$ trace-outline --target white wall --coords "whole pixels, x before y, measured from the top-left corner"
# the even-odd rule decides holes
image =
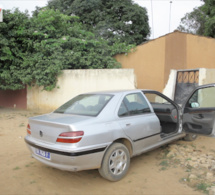
[[[84,70],[64,70],[62,75],[58,79],[57,88],[49,92],[45,91],[42,91],[42,88],[36,87],[27,90],[27,108],[31,110],[50,111],[55,109],[78,94],[89,92],[98,91],[128,89],[135,89],[136,81],[133,69],[88,69]]]
[[[199,71],[199,85],[209,84],[211,83],[215,83],[215,69],[209,69],[201,68]]]
[[[168,81],[162,93],[171,99],[174,100],[175,93],[175,89],[177,77],[177,70],[171,70],[170,73]]]

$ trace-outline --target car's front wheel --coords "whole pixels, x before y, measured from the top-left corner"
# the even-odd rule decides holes
[[[117,181],[123,178],[126,174],[128,170],[130,163],[130,157],[129,152],[126,146],[120,143],[115,143],[111,145],[106,152],[103,159],[102,164],[99,170],[100,175],[106,179],[112,181]]]

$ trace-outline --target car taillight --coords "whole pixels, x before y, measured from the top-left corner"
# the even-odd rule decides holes
[[[31,135],[31,129],[29,123],[27,126],[27,134],[30,135]]]
[[[79,142],[82,138],[84,134],[84,132],[82,131],[77,131],[75,132],[67,132],[61,133],[58,137],[56,141],[58,142],[65,143],[75,143]]]

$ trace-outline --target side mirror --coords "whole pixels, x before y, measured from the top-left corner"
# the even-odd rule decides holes
[[[198,108],[200,106],[199,103],[196,102],[192,102],[191,104],[191,108]]]

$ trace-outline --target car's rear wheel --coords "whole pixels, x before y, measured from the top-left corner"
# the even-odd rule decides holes
[[[100,175],[106,179],[112,181],[117,181],[123,178],[126,174],[130,165],[130,157],[129,152],[126,146],[120,143],[115,143],[111,145],[106,152],[103,159],[102,164],[99,170]]]
[[[198,136],[199,135],[193,134],[186,134],[186,136],[184,138],[185,141],[194,141]]]

